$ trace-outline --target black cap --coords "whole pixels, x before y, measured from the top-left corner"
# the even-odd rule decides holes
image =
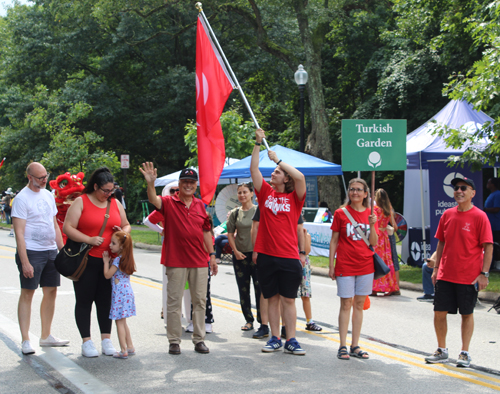
[[[471,186],[473,190],[476,190],[475,184],[473,180],[466,177],[462,178],[456,177],[458,178],[454,178],[451,182],[451,183],[454,187],[459,182],[464,182],[470,186]]]
[[[179,176],[179,180],[188,179],[198,181],[198,175],[196,171],[195,170],[190,168],[187,168],[182,170]]]

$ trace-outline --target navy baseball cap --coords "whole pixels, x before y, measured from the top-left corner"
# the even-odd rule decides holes
[[[461,181],[466,183],[467,184],[472,187],[473,190],[476,190],[475,184],[473,180],[466,177],[462,178],[457,177],[452,180],[451,183],[455,187],[457,183]]]
[[[187,168],[182,170],[179,176],[179,180],[188,179],[198,181],[198,175],[195,169]]]

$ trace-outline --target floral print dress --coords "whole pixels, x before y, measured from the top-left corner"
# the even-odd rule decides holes
[[[375,251],[383,260],[390,269],[388,274],[381,278],[373,281],[373,292],[391,293],[400,289],[399,288],[396,279],[389,238],[386,230],[379,230],[385,228],[389,225],[390,217],[385,216],[382,208],[375,206],[374,211],[377,217],[379,232],[378,242],[374,249]]]
[[[130,276],[120,271],[119,266],[120,257],[116,257],[113,262],[113,265],[117,267],[117,270],[111,279],[112,287],[112,300],[109,318],[112,320],[118,320],[136,315],[135,299],[133,290],[132,289],[130,281]]]

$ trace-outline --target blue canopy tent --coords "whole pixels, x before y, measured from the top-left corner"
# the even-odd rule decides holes
[[[279,145],[276,145],[270,148],[277,153],[278,158],[292,165],[306,176],[342,175],[341,165],[329,162],[304,153],[299,152]],[[250,169],[251,155],[237,162],[224,168],[221,175],[220,179],[235,178],[250,178]],[[266,149],[259,153],[259,168],[264,177],[270,177],[277,165],[269,159]]]
[[[461,129],[471,134],[482,129],[484,124],[488,122],[493,123],[493,119],[482,112],[474,110],[471,104],[462,100],[452,100],[439,112],[423,125],[407,135],[407,168],[405,172],[404,195],[404,215],[410,227],[422,226],[422,239],[426,239],[424,231],[425,227],[431,223],[431,209],[429,181],[429,166],[436,172],[436,163],[442,163],[445,168],[448,157],[452,155],[461,156],[469,145],[465,145],[458,149],[454,149],[446,146],[446,141],[442,137],[432,132],[439,128]],[[410,236],[403,240],[402,257],[405,262],[409,256],[408,245]],[[488,144],[487,140],[483,138],[476,142],[479,146]],[[433,193],[444,185],[432,184],[434,188]],[[435,236],[431,231],[430,237]],[[426,247],[424,241],[424,252]]]

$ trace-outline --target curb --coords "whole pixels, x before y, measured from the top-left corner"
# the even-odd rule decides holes
[[[483,292],[478,293],[478,300],[494,303],[500,295],[499,293],[491,292]],[[422,284],[416,284],[408,282],[402,281],[400,283],[400,288],[407,290],[423,293],[423,288]],[[159,245],[152,245],[138,242],[133,244],[136,247],[142,249],[161,252],[162,247]],[[328,277],[329,269],[320,267],[311,267],[311,274],[317,276]],[[231,265],[233,263],[227,263]]]

